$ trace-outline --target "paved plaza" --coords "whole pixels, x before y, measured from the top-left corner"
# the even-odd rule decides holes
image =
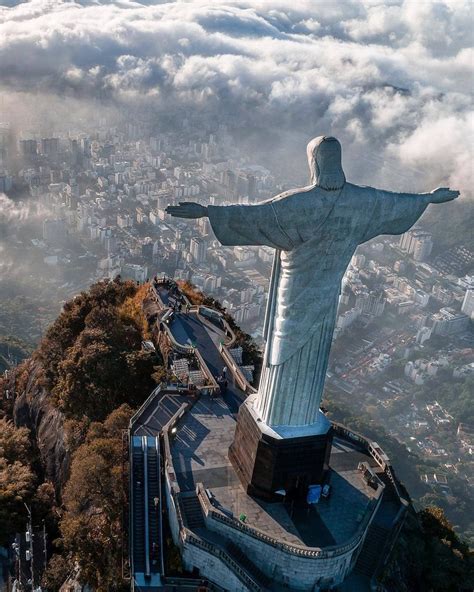
[[[325,547],[345,542],[355,533],[375,495],[374,490],[366,485],[357,466],[361,460],[368,461],[373,459],[346,443],[335,439],[330,463],[332,467],[330,473],[331,495],[326,499],[322,498],[318,504],[308,509],[295,507],[282,503],[268,503],[252,498],[246,494],[228,458],[228,448],[232,442],[236,423],[233,415],[222,398],[202,397],[184,417],[172,442],[172,456],[178,482],[182,491],[193,491],[198,482],[211,491],[220,509],[237,517],[245,513],[247,524],[283,541],[294,544],[316,547]]]

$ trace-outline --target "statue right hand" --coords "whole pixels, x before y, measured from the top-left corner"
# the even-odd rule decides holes
[[[459,196],[460,192],[455,190],[451,190],[448,188],[438,188],[434,190],[429,194],[429,199],[430,203],[441,203],[454,200]]]
[[[169,205],[165,211],[172,216],[176,217],[194,219],[205,217],[208,215],[208,211],[206,207],[194,202],[180,202],[178,206],[173,206]]]

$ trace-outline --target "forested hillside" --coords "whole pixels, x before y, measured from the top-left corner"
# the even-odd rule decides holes
[[[66,304],[62,312],[48,330],[33,355],[0,379],[0,543],[7,544],[11,536],[25,527],[26,517],[24,503],[30,504],[36,524],[46,520],[51,558],[43,580],[49,591],[57,590],[77,564],[80,569],[80,580],[88,583],[99,592],[127,589],[127,584],[121,580],[122,554],[127,551],[123,516],[127,506],[127,467],[122,438],[134,409],[139,406],[155,386],[153,374],[160,371],[161,358],[157,354],[143,351],[141,341],[148,336],[148,326],[141,307],[149,287],[118,280],[98,282]]]

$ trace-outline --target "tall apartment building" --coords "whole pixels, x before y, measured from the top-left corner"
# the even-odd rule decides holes
[[[467,329],[469,321],[469,317],[465,314],[458,312],[451,308],[441,308],[440,311],[432,316],[433,326],[433,333],[439,335],[444,336],[459,333]]]
[[[59,152],[59,138],[41,138],[41,154],[48,156],[56,156]]]
[[[413,256],[414,260],[422,262],[425,261],[431,253],[433,245],[431,233],[415,228],[410,230],[400,236],[399,247],[404,251]]]
[[[25,139],[19,141],[21,155],[26,158],[30,158],[37,155],[38,147],[36,139]]]
[[[461,309],[464,314],[468,316],[472,320],[474,320],[474,289],[468,289],[465,294]]]
[[[193,258],[196,263],[203,263],[206,259],[206,254],[207,246],[206,242],[202,239],[197,237],[193,237],[190,242],[190,252]]]

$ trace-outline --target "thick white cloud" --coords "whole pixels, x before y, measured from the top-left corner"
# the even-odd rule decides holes
[[[472,191],[473,173],[470,161],[473,136],[471,102],[473,52],[471,47],[472,3],[468,0],[417,1],[340,0],[335,2],[312,0],[202,0],[161,2],[32,0],[0,9],[0,82],[5,90],[63,93],[77,97],[108,96],[116,101],[148,100],[159,108],[202,108],[235,118],[245,130],[272,130],[283,146],[292,147],[318,133],[333,133],[343,141],[347,171],[353,180],[417,189],[428,184],[451,183],[467,194]]]
[[[20,202],[14,201],[8,197],[4,193],[0,193],[0,224],[12,224],[17,225],[27,221],[31,222],[36,220],[41,221],[48,215],[52,212],[42,205],[32,201]]]

